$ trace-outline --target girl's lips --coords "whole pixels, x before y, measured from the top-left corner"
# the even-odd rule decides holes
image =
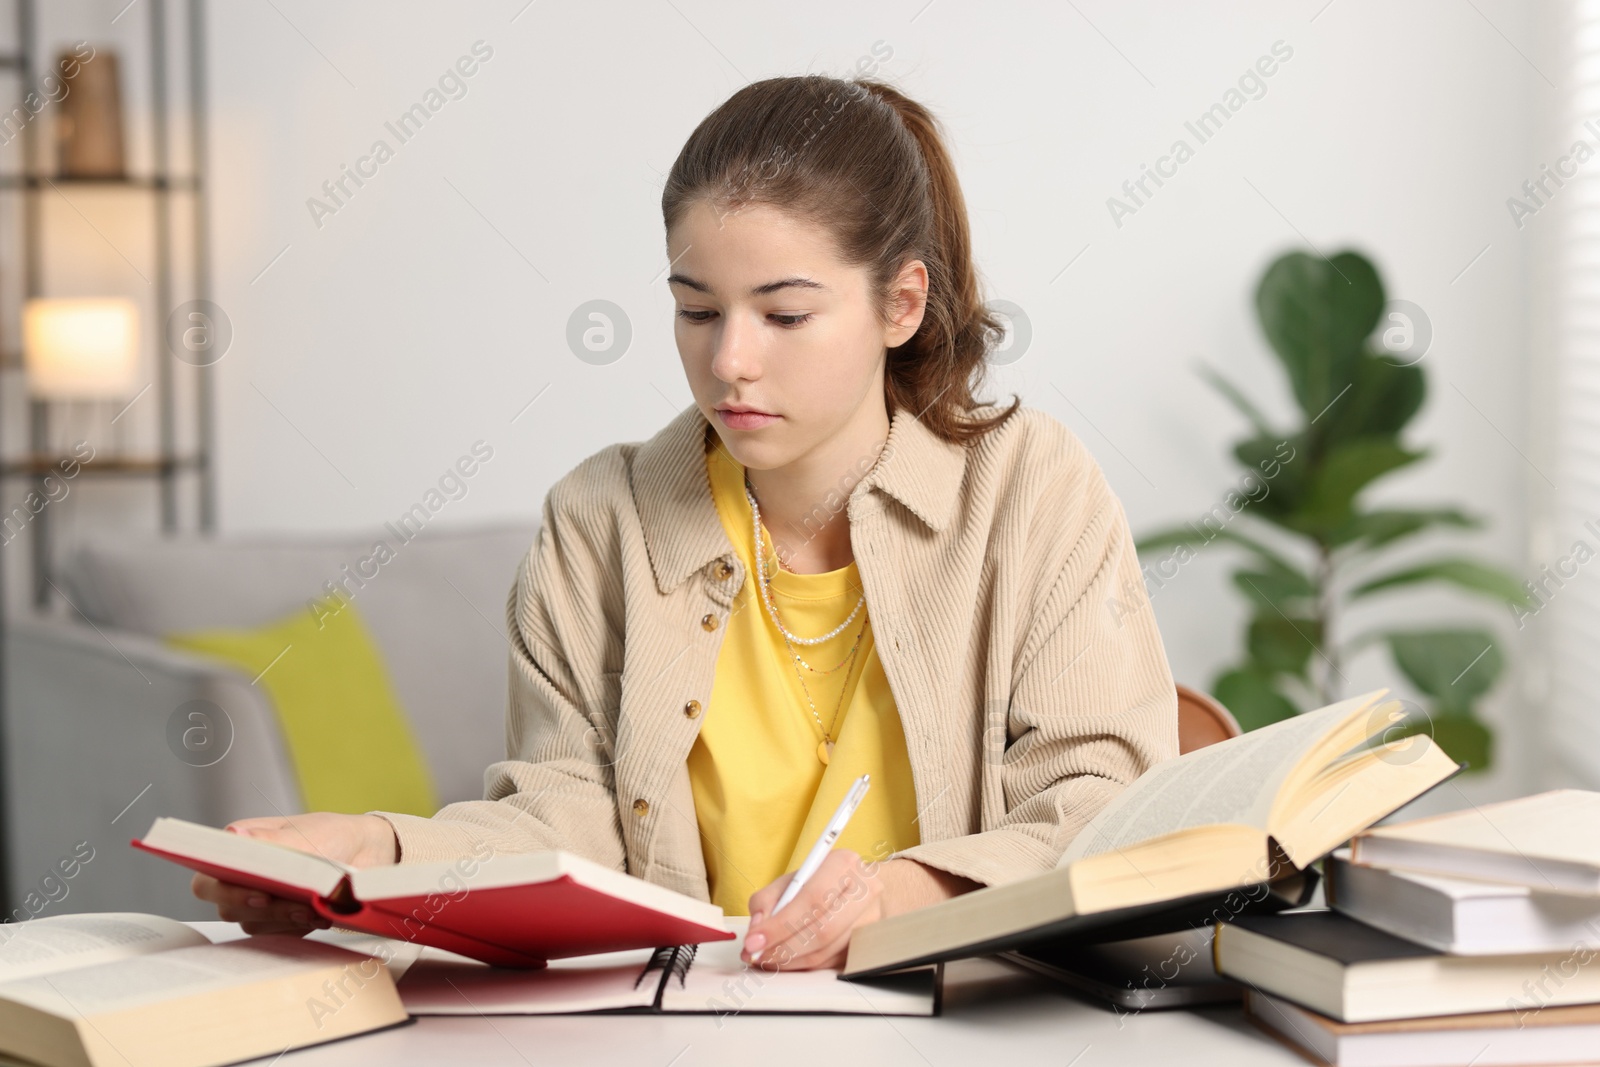
[[[778,420],[781,416],[757,412],[741,412],[724,409],[717,409],[717,414],[726,426],[733,429],[744,430],[753,430],[770,424]]]

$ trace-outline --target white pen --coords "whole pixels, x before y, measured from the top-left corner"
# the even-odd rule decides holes
[[[809,853],[773,908],[774,915],[791,901],[821,864],[855,812],[868,789],[870,776],[864,773],[854,782]]]

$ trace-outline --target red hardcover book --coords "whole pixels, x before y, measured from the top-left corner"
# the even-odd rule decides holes
[[[372,934],[430,945],[501,967],[537,968],[552,959],[614,951],[734,939],[721,908],[562,851],[465,856],[454,862],[407,863],[359,869],[310,853],[177,819],[157,818],[145,836],[129,842],[137,848],[236,885],[248,886],[303,903],[334,924]]]

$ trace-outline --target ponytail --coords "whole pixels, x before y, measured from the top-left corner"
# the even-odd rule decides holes
[[[1003,323],[984,306],[974,263],[964,197],[936,119],[927,109],[881,81],[807,75],[768,79],[745,86],[704,119],[689,138],[668,176],[662,199],[664,221],[669,231],[693,200],[710,196],[718,205],[770,204],[831,232],[844,262],[868,268],[882,323],[887,325],[894,296],[889,287],[907,261],[921,259],[928,269],[927,303],[921,324],[910,340],[888,352],[884,397],[890,412],[906,408],[942,440],[968,445],[1000,424],[1021,406],[1020,396],[1002,412],[983,419],[969,414],[981,404],[972,391],[986,376],[989,354],[1004,336]]]

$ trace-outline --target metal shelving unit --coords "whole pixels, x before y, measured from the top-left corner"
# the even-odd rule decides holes
[[[29,122],[22,131],[21,173],[0,174],[0,193],[22,196],[21,263],[22,301],[45,294],[42,198],[70,188],[116,191],[150,199],[155,234],[154,321],[143,325],[154,339],[154,387],[159,407],[158,444],[154,454],[109,456],[82,464],[76,477],[153,481],[159,493],[161,529],[169,533],[178,530],[180,479],[189,478],[196,495],[196,522],[203,532],[215,528],[214,436],[214,366],[194,367],[194,448],[180,454],[178,447],[178,408],[172,355],[168,350],[165,318],[174,308],[173,198],[187,196],[192,214],[192,290],[185,299],[208,300],[210,292],[209,228],[207,222],[207,155],[204,0],[187,0],[185,5],[190,157],[187,174],[174,174],[169,139],[172,106],[169,84],[168,12],[166,0],[146,0],[151,88],[151,173],[112,179],[63,178],[45,172],[41,122]],[[27,455],[0,457],[0,491],[21,480],[45,496],[45,476],[63,457],[50,452],[48,406],[32,399],[27,404]],[[41,68],[34,0],[15,0],[16,44],[14,52],[0,53],[0,83],[19,100],[38,83]],[[53,600],[51,513],[46,507],[29,520],[33,602],[41,609]],[[0,727],[5,723],[5,618],[4,567],[0,565]],[[0,905],[10,893],[9,841],[0,840]],[[7,825],[4,789],[5,737],[0,728],[0,834]],[[0,391],[0,418],[5,411]]]

